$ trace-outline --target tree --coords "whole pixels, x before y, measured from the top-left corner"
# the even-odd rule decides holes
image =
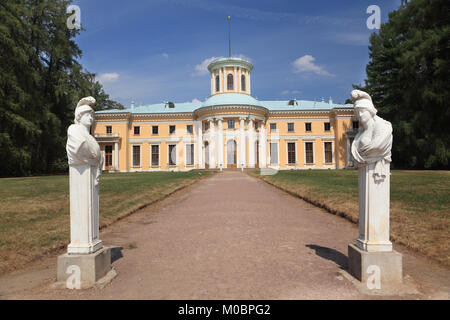
[[[73,40],[80,31],[68,29],[66,25],[66,8],[71,1],[55,0],[12,0],[0,2],[0,150],[0,176],[13,176],[62,171],[67,170],[67,162],[65,150],[66,130],[72,121],[75,105],[81,97],[91,95],[98,100],[97,110],[112,108],[124,108],[120,104],[111,100],[93,74],[83,70],[77,59],[81,57],[82,52]]]
[[[381,26],[380,32],[370,35],[370,61],[366,69],[367,77],[364,90],[370,93],[380,116],[392,122],[394,132],[393,163],[398,167],[411,168],[450,169],[450,109],[448,105],[450,98],[450,20],[447,15],[450,10],[450,2],[443,0],[413,0],[408,2],[404,1],[401,7],[389,15],[389,21]]]

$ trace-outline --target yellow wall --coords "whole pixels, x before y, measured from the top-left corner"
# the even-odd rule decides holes
[[[198,149],[204,145],[197,146],[196,131],[193,118],[172,118],[156,119],[148,117],[140,119],[132,119],[128,118],[115,119],[101,118],[96,120],[96,124],[93,128],[93,134],[97,134],[101,137],[106,137],[106,125],[112,126],[112,137],[117,133],[120,137],[119,150],[119,163],[121,171],[178,170],[189,170],[198,166],[186,166],[185,144],[183,137],[187,136],[186,125],[192,125],[193,132],[191,136],[194,147],[194,164],[198,161]],[[315,168],[341,168],[346,166],[347,154],[347,139],[346,134],[347,130],[352,128],[352,114],[348,112],[309,115],[269,116],[265,126],[267,138],[279,136],[278,145],[278,165],[274,165],[282,169]],[[227,115],[235,115],[241,113],[233,111],[220,113],[224,117],[222,129],[227,130],[228,126],[227,120],[231,119],[235,120],[235,131],[237,135],[238,166],[240,162],[240,152],[239,143],[240,121],[238,116],[228,118]],[[314,165],[305,164],[305,141],[314,142]],[[168,166],[168,144],[177,144],[177,167]],[[160,168],[151,167],[151,144],[159,144]],[[140,167],[136,168],[132,167],[132,145],[141,145],[141,160]],[[296,142],[296,164],[290,165],[288,163],[287,142]],[[329,164],[324,163],[324,141],[332,142],[333,163]],[[248,136],[245,141],[246,157],[246,164],[249,165],[249,141]],[[266,153],[267,165],[270,165],[270,138],[266,145]],[[226,144],[226,139],[224,135],[223,154],[225,164],[227,155]],[[277,123],[277,132],[270,132],[270,123]],[[169,134],[169,125],[176,125],[176,134]],[[158,135],[152,135],[152,125],[158,125]],[[305,126],[306,121],[311,123],[311,131],[306,133]],[[294,123],[294,132],[288,132],[288,126],[290,122]],[[324,122],[330,122],[330,131],[324,131]],[[140,126],[140,135],[134,135],[134,126]],[[257,136],[255,140],[259,140],[259,132],[262,124],[258,121]],[[245,130],[249,129],[249,123],[245,120]],[[115,162],[114,143],[113,144],[113,166]],[[175,138],[181,141],[167,141],[171,138]],[[205,133],[204,127],[205,119],[201,129]],[[100,143],[103,151],[105,144]],[[242,116],[249,113],[242,112]],[[215,132],[219,128],[215,125]]]

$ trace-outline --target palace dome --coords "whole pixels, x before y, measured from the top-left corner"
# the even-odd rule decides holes
[[[202,107],[216,106],[231,105],[238,105],[257,106],[262,107],[261,103],[257,100],[251,96],[247,94],[233,93],[224,93],[222,94],[218,94],[214,95],[209,98],[204,102],[203,101]]]

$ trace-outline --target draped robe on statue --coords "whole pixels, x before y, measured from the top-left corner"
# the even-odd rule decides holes
[[[381,179],[385,178],[387,170],[386,167],[386,163],[391,163],[391,150],[393,137],[392,136],[392,127],[391,123],[375,115],[374,118],[374,123],[372,127],[365,130],[361,126],[352,144],[352,156],[357,162],[359,167],[370,163],[375,163],[374,176],[377,179]],[[362,148],[366,150],[361,151]]]
[[[66,148],[69,165],[88,165],[98,168],[96,179],[96,184],[98,184],[102,166],[103,166],[103,158],[98,143],[94,137],[92,137],[86,127],[80,124],[72,124],[68,129],[68,138]]]

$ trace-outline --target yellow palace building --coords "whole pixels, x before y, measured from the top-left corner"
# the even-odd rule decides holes
[[[332,100],[319,102],[300,100],[272,101],[260,101],[251,96],[251,74],[253,67],[249,61],[234,56],[215,60],[208,67],[211,77],[211,96],[203,102],[181,103],[170,102],[157,104],[136,106],[132,103],[129,109],[121,110],[106,110],[95,113],[96,123],[92,131],[100,146],[105,158],[104,170],[125,172],[142,171],[184,171],[194,169],[217,168],[272,168],[280,170],[291,169],[330,169],[351,167],[350,146],[358,127],[351,104],[334,104]]]

